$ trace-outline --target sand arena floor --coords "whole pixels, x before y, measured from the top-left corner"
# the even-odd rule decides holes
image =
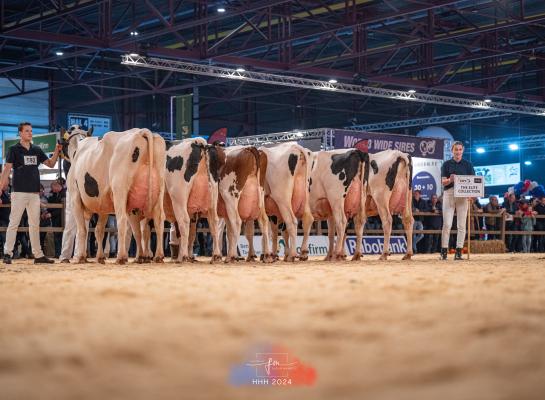
[[[206,263],[180,266],[173,264],[120,266],[108,264],[37,266],[16,262],[10,266],[0,266],[0,399],[271,399],[544,399],[545,384],[545,255],[515,255],[473,255],[471,262],[438,262],[435,256],[416,256],[410,264],[396,256],[386,263],[377,261],[375,256],[366,256],[362,263],[327,263],[316,260],[307,263],[264,265],[256,263],[212,266]],[[229,381],[233,365],[242,364],[255,343],[268,343],[286,348],[303,363],[315,369],[317,379],[312,386],[287,387],[267,386],[235,386]]]

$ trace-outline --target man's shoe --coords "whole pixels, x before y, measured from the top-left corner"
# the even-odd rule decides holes
[[[42,256],[42,257],[34,259],[34,264],[53,264],[54,262],[55,261],[44,256]]]
[[[12,259],[10,255],[6,254],[7,255],[4,255],[3,259],[3,263],[6,264],[12,264]]]
[[[464,259],[462,257],[462,249],[460,248],[456,248],[456,250],[454,260],[460,260]]]
[[[441,248],[440,255],[440,260],[447,260],[448,249],[446,248]]]

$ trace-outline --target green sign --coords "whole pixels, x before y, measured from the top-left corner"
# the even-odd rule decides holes
[[[193,131],[193,97],[190,93],[189,95],[176,96],[176,138],[180,140],[181,139],[190,138]]]
[[[32,143],[38,146],[46,153],[53,153],[55,149],[57,142],[57,133],[46,133],[48,134],[37,135],[33,135]],[[3,158],[5,158],[7,154],[8,149],[13,145],[19,142],[20,140],[18,137],[13,139],[8,139],[4,140],[3,145]]]

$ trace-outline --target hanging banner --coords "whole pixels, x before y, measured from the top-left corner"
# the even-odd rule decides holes
[[[361,132],[337,129],[334,132],[335,148],[339,149],[356,147],[363,151],[371,153],[375,153],[389,149],[402,151],[414,157],[437,159],[443,159],[444,140],[437,138],[430,138],[402,135],[389,134],[373,132]]]
[[[53,153],[57,142],[57,133],[47,133],[49,134],[37,135],[33,135],[32,142],[35,145],[41,148],[44,153]],[[5,158],[10,147],[21,140],[18,138],[11,139],[3,140],[3,158]]]
[[[176,139],[180,140],[185,139],[191,137],[193,130],[193,96],[190,94],[186,95],[178,96],[176,98]]]
[[[112,130],[112,118],[107,116],[90,115],[84,114],[79,114],[69,113],[67,116],[67,126],[69,127],[73,125],[79,125],[81,129],[86,131],[92,127],[93,129],[94,136],[101,136],[108,132]]]
[[[209,136],[208,141],[209,144],[213,144],[216,142],[221,142],[226,143],[227,141],[227,128],[220,128],[214,132]]]

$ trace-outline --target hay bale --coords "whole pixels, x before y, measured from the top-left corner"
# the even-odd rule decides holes
[[[471,240],[471,253],[477,254],[494,253],[498,254],[506,252],[506,248],[505,243],[501,240],[491,240],[483,241]]]

